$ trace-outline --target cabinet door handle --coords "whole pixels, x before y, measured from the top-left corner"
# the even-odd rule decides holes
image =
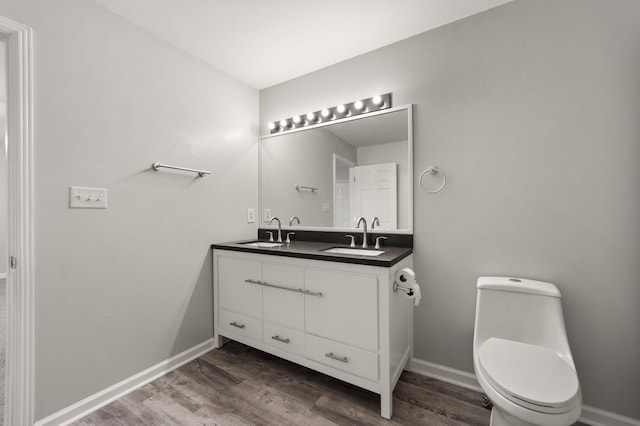
[[[234,321],[235,322],[230,322],[229,325],[242,329],[243,329],[245,328],[245,324],[240,324]]]
[[[283,343],[290,343],[290,339],[288,338],[283,338],[277,335],[271,337],[272,339]]]
[[[325,354],[326,357],[339,361],[344,363],[348,363],[348,359],[345,355],[345,357],[341,357],[336,355],[332,352],[330,352]]]
[[[291,288],[278,285],[269,283],[264,281],[249,279],[245,279],[244,281],[251,284],[255,284],[278,289],[306,294],[322,297],[322,293],[316,292],[306,291],[300,288]]]

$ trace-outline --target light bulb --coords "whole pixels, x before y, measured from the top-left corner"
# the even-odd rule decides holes
[[[341,114],[345,113],[346,111],[346,106],[341,104],[336,107],[336,111]]]
[[[362,110],[364,107],[364,103],[361,101],[356,101],[354,104],[354,108],[357,110]]]
[[[276,123],[274,122],[270,122],[268,125],[269,130],[275,130],[276,126]]]
[[[379,95],[375,95],[372,99],[373,104],[376,105],[381,105],[383,100],[381,96]]]
[[[323,109],[321,112],[322,117],[325,118],[329,118],[331,115],[331,113],[329,109]]]
[[[302,121],[301,117],[299,116],[294,116],[293,119],[293,123],[297,125],[301,123]]]
[[[316,117],[314,113],[312,112],[310,112],[306,114],[306,116],[307,120],[311,122],[315,121]]]
[[[281,122],[279,123],[282,128],[287,128],[288,126],[288,121],[283,119],[283,120],[279,121]]]

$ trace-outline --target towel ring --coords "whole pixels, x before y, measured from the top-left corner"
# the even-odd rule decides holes
[[[437,193],[443,190],[446,184],[446,178],[444,174],[440,171],[438,169],[436,166],[431,166],[422,172],[419,178],[419,184],[422,189],[426,192],[429,193]],[[442,185],[438,188],[434,190],[429,190],[425,189],[423,185],[422,180],[425,174],[428,174],[426,173],[433,174],[441,173],[443,180]]]

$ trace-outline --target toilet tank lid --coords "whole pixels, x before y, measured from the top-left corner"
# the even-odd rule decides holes
[[[506,291],[525,293],[536,294],[554,297],[562,297],[557,287],[553,284],[545,282],[521,278],[509,277],[499,277],[492,276],[488,277],[479,277],[477,281],[477,289],[488,289]]]

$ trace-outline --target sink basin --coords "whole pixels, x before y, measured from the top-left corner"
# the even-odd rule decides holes
[[[375,256],[381,255],[385,251],[379,250],[351,248],[333,247],[335,248],[326,249],[322,251],[329,253],[352,255]]]
[[[271,248],[278,247],[283,245],[283,243],[270,242],[254,241],[256,242],[243,243],[243,245],[248,246],[263,248]]]

